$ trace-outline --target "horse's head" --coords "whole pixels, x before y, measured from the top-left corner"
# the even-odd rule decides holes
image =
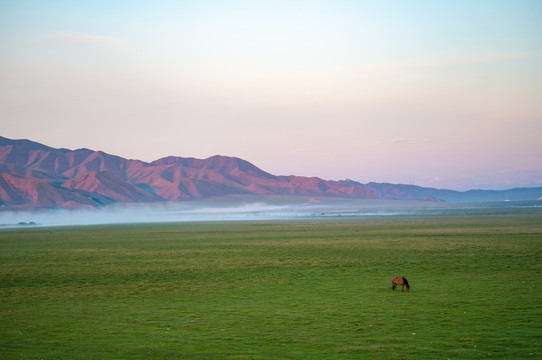
[[[401,278],[403,279],[403,282],[406,287],[408,293],[410,290],[410,286],[407,279],[405,277]]]

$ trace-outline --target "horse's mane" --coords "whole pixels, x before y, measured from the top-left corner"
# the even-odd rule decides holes
[[[406,278],[404,277],[403,276],[403,280],[405,284],[408,289],[410,288],[409,284]]]

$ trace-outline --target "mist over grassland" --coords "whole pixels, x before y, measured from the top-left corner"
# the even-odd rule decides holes
[[[499,209],[524,208],[542,209],[542,201],[513,201],[478,203],[437,203],[422,201],[362,200],[301,198],[297,197],[266,197],[258,198],[228,197],[230,198],[210,199],[200,201],[133,204],[117,204],[97,209],[49,209],[32,211],[0,210],[0,228],[19,226],[55,226],[138,223],[180,222],[203,221],[280,220],[311,219],[349,217],[401,216],[418,215],[428,216],[461,209],[490,209],[494,211]]]

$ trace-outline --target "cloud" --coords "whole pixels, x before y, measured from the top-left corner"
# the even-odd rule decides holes
[[[461,56],[451,57],[441,63],[444,65],[449,65],[472,64],[477,64],[481,63],[486,64],[513,59],[522,58],[526,57],[530,54],[523,52],[515,52],[511,53],[498,53],[483,55]]]
[[[383,63],[358,69],[352,72],[358,75],[378,75],[419,69],[436,68],[446,66],[477,64],[487,64],[499,62],[528,57],[532,54],[525,52],[511,52],[509,53],[498,53],[486,54],[466,55],[452,56],[441,58],[423,60],[411,61],[393,62]]]
[[[113,37],[96,35],[77,32],[63,32],[60,31],[56,32],[50,32],[39,35],[34,38],[34,42],[40,44],[60,44],[74,46],[92,46],[97,45],[115,47],[124,45],[124,43],[121,39]]]
[[[426,138],[408,138],[404,137],[402,138],[398,138],[391,140],[391,143],[395,144],[404,143],[417,143],[426,142],[429,140]]]
[[[402,137],[398,137],[400,138],[396,138],[389,140],[378,140],[374,141],[374,145],[381,145],[394,144],[415,143],[422,143],[427,142],[430,140],[426,138],[416,138]]]

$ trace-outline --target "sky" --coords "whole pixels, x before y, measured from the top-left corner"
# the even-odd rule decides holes
[[[54,147],[100,150],[127,158],[150,161],[170,155],[201,158],[218,155],[240,157],[275,175],[315,176],[328,180],[352,179],[361,182],[389,182],[460,190],[475,189],[504,189],[522,186],[542,186],[542,0],[349,1],[345,0],[209,1],[22,1],[0,0],[0,136],[16,139],[29,139]]]

